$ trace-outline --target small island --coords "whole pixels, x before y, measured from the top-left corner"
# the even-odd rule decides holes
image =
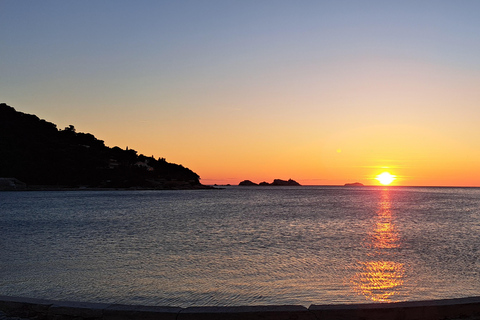
[[[249,180],[245,180],[239,183],[239,186],[301,186],[301,184],[300,184],[294,180],[290,179],[288,180],[274,179],[273,183],[269,183],[264,181],[258,184],[253,182]]]
[[[348,186],[359,187],[363,187],[364,185],[364,184],[357,182],[353,182],[355,183],[347,183],[343,186]]]

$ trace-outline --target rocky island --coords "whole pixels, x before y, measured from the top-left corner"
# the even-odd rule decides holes
[[[364,186],[363,184],[358,182],[353,182],[355,183],[347,183],[343,186],[349,186],[360,187]]]
[[[273,179],[275,180],[271,183],[265,182],[265,181],[258,184],[253,182],[249,180],[245,180],[239,183],[239,186],[301,186],[299,183],[294,180],[290,179],[289,180]]]
[[[106,146],[103,141],[88,133],[77,132],[73,124],[62,130],[57,129],[56,125],[39,118],[37,116],[16,111],[13,107],[0,103],[0,179],[0,190],[83,188],[133,188],[156,189],[186,189],[213,188],[201,184],[199,175],[184,166],[168,162],[163,158],[148,157],[130,148],[110,147]]]

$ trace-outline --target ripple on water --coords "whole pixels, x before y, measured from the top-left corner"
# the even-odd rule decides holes
[[[480,189],[440,188],[350,188],[328,187],[276,188],[244,188],[232,187],[222,190],[170,191],[45,192],[2,193],[0,225],[0,294],[51,299],[181,306],[224,305],[309,304],[418,300],[460,297],[478,295],[480,262]]]

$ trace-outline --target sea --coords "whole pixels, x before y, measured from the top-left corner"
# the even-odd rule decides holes
[[[302,186],[298,187],[249,187],[231,186],[212,190],[114,191],[30,191],[0,193],[0,295],[74,301],[185,307],[191,306],[296,305],[386,302],[468,297],[480,295],[480,188]]]

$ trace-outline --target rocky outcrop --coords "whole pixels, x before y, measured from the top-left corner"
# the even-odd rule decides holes
[[[299,186],[301,185],[297,182],[291,179],[290,179],[287,181],[279,179],[275,179],[270,185],[275,186]]]
[[[249,180],[245,180],[241,182],[240,181],[239,186],[257,186],[259,185]]]
[[[355,183],[347,183],[343,186],[349,186],[360,187],[364,186],[363,184],[358,182],[353,182]]]
[[[269,183],[264,181],[259,184],[257,184],[249,180],[245,180],[239,183],[239,186],[301,186],[299,183],[291,179],[287,180],[276,179],[271,183]]]

